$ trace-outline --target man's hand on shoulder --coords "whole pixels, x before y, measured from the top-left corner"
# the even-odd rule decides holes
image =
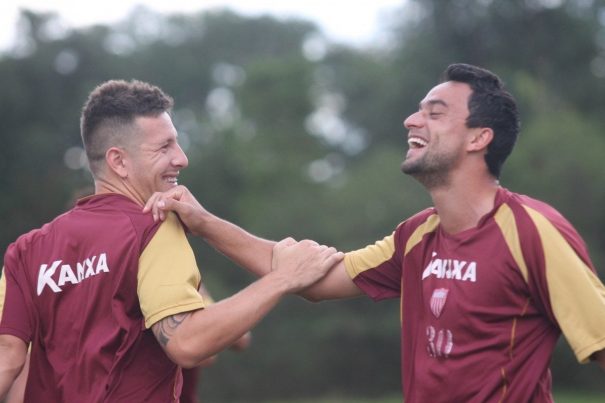
[[[143,208],[143,212],[151,212],[155,221],[164,221],[168,211],[174,211],[194,235],[203,235],[201,230],[204,226],[204,219],[212,216],[197,200],[189,190],[185,186],[179,185],[167,191],[154,193],[149,199]]]

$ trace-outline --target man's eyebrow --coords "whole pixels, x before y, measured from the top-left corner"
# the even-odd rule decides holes
[[[440,105],[444,107],[448,107],[448,104],[444,101],[440,99],[432,99],[434,100],[429,100],[420,102],[419,105],[419,110],[426,106],[431,106]]]

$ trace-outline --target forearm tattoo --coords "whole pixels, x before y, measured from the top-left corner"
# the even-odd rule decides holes
[[[191,313],[186,311],[185,313],[181,313],[170,316],[163,319],[152,326],[152,330],[156,338],[160,344],[165,348],[170,339],[174,334],[176,330]]]

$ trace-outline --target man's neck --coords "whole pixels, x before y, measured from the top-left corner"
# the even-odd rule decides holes
[[[471,180],[465,179],[457,181],[452,181],[449,185],[429,190],[432,200],[440,218],[440,224],[445,232],[450,234],[454,234],[477,226],[482,217],[489,213],[494,207],[495,199],[499,186],[498,181],[492,177],[479,180],[475,179]]]
[[[123,195],[131,199],[138,204],[142,206],[146,203],[145,202],[140,195],[131,188],[126,182],[122,181],[116,184],[115,181],[110,181],[99,178],[95,178],[95,194],[99,194],[114,193]]]

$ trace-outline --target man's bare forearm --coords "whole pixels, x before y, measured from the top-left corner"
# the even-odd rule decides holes
[[[203,309],[185,313],[175,320],[173,316],[166,318],[151,326],[155,336],[173,361],[184,367],[195,367],[208,358],[228,348],[251,329],[265,316],[270,312],[285,294],[285,288],[278,284],[272,276],[267,276],[251,285],[229,298],[222,300]]]
[[[235,262],[258,276],[262,276],[271,271],[272,250],[275,242],[256,237],[238,226],[220,218],[207,211],[195,198],[185,186],[178,186],[168,191],[152,195],[142,211],[152,213],[155,220],[164,220],[169,211],[174,211],[193,234],[203,237],[209,244]]]
[[[272,250],[275,242],[258,237],[248,232],[236,225],[211,214],[205,212],[206,216],[203,220],[203,224],[198,228],[192,230],[200,235],[212,246],[237,264],[258,276],[263,276],[271,271],[271,266]]]
[[[154,334],[166,352],[174,362],[184,367],[191,367],[199,365],[208,358],[229,347],[250,330],[265,316],[270,312],[284,295],[299,292],[322,278],[330,268],[342,260],[343,255],[335,250],[311,241],[297,242],[289,238],[276,243],[269,266],[272,270],[261,278],[231,297],[202,309],[170,316],[154,324],[152,328]]]

